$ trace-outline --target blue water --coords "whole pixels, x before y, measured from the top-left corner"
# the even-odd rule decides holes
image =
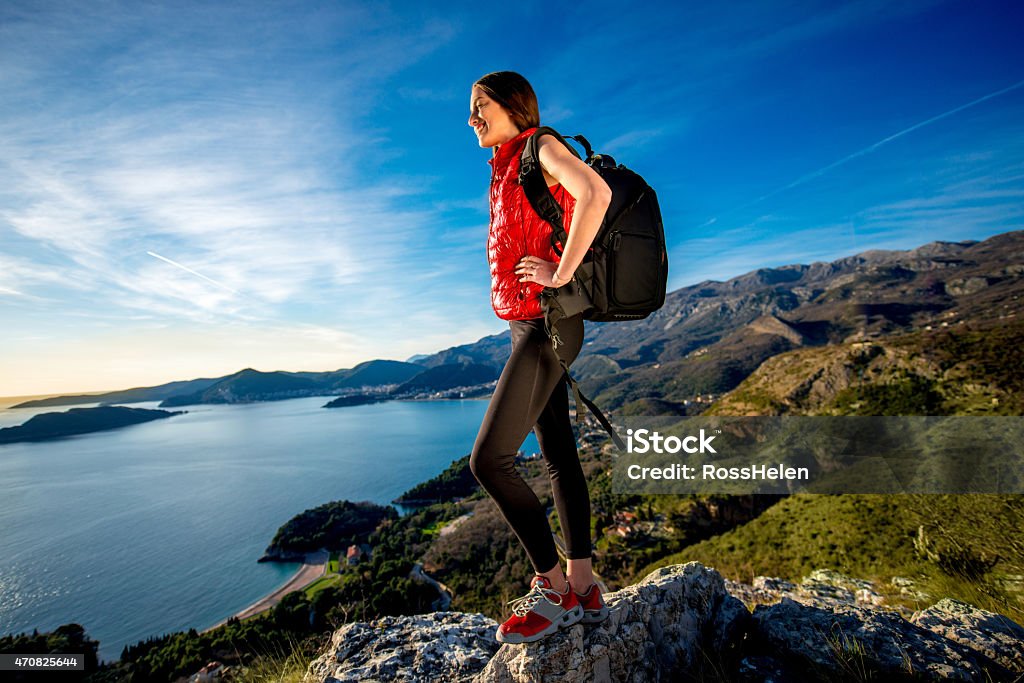
[[[79,622],[100,645],[101,660],[118,659],[123,646],[155,635],[194,628],[201,631],[248,606],[286,581],[299,568],[297,564],[256,563],[278,528],[301,511],[333,500],[368,500],[385,505],[412,486],[435,475],[470,451],[488,401],[393,402],[325,410],[326,397],[316,397],[246,405],[186,407],[187,414],[135,426],[48,442],[0,445],[0,634],[49,630],[68,622]],[[0,411],[0,428],[20,424],[36,413],[61,409]],[[523,448],[527,453],[539,450],[532,433]]]

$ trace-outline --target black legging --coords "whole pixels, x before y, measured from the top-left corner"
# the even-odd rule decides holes
[[[569,559],[590,559],[591,555],[589,492],[579,459],[568,410],[568,394],[563,372],[544,329],[544,319],[510,320],[512,352],[501,374],[480,428],[470,459],[470,467],[475,477],[492,498],[524,547],[537,574],[555,569],[559,559],[545,511],[535,494],[518,473],[514,461],[517,452],[531,429],[535,431],[547,468]],[[584,328],[582,314],[558,322],[558,332],[564,343],[558,350],[568,365],[575,360],[582,346]]]

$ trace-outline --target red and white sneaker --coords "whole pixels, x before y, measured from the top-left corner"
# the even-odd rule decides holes
[[[498,627],[496,637],[499,642],[514,644],[533,642],[579,622],[584,616],[583,608],[571,586],[567,586],[565,594],[553,589],[549,580],[545,577],[538,575],[533,578],[530,591],[524,596],[511,601],[513,616]]]
[[[601,591],[597,584],[593,583],[585,594],[574,593],[582,606],[584,611],[584,615],[580,622],[590,624],[599,623],[603,621],[609,616],[610,612],[604,601]]]

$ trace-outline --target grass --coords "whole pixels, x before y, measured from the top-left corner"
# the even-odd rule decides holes
[[[855,637],[848,635],[840,628],[827,635],[822,635],[835,663],[835,671],[831,672],[835,679],[846,681],[868,681],[874,679],[874,672],[870,664],[868,648]]]
[[[428,526],[422,529],[423,535],[433,538],[439,535],[440,529],[446,525],[449,521],[441,519],[434,522]]]
[[[857,577],[876,576],[890,569],[906,573],[916,568],[913,540],[917,525],[909,521],[900,522],[900,506],[887,496],[832,496],[816,494],[802,494],[784,499],[747,524],[692,546],[649,567],[645,571],[669,564],[698,560],[740,580],[751,581],[756,574],[798,579],[817,568],[830,567]]]
[[[336,574],[333,575],[329,574],[329,575],[321,577],[307,586],[303,589],[307,597],[312,598],[319,592],[331,586],[337,585],[341,583],[341,578]]]
[[[1007,574],[1023,574],[1024,553],[1013,539],[1018,536],[1024,508],[1024,496],[968,496],[840,495],[803,494],[787,497],[750,522],[718,536],[685,548],[640,570],[640,577],[661,566],[697,560],[730,578],[749,583],[759,574],[798,582],[816,568],[831,568],[852,577],[869,580],[888,602],[919,610],[948,596],[1024,623],[1024,601],[1019,593],[1008,592],[999,580]],[[913,577],[916,589],[928,595],[927,604],[902,595],[889,581],[895,576]],[[930,542],[924,550],[915,543],[923,528]]]
[[[275,644],[273,649],[257,653],[257,657],[248,665],[234,670],[232,680],[238,683],[302,683],[310,664],[315,657],[310,653],[317,652],[324,643],[302,642],[290,637],[286,643]]]

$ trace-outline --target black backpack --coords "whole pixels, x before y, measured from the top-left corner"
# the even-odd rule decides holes
[[[612,191],[612,200],[590,250],[569,283],[558,288],[545,288],[541,294],[546,329],[557,355],[561,342],[557,330],[557,321],[581,313],[585,319],[605,322],[643,319],[663,306],[666,294],[668,268],[666,244],[660,209],[655,192],[641,177],[607,155],[595,154],[585,137],[577,135],[571,137],[583,146],[587,156],[584,160],[606,181]],[[527,141],[520,160],[519,181],[532,207],[553,229],[551,240],[556,253],[561,254],[555,240],[564,245],[568,237],[564,227],[563,211],[549,191],[539,162],[538,145],[541,134],[551,134],[580,159],[579,153],[559,134],[549,127],[539,127]],[[619,448],[625,450],[623,443],[600,410],[581,393],[565,362],[559,357],[568,383],[574,391],[577,407],[577,422],[582,418],[584,404],[593,412]]]
[[[663,306],[666,294],[668,269],[666,245],[659,204],[654,190],[637,174],[607,155],[595,154],[585,137],[577,135],[571,137],[584,147],[587,155],[584,161],[603,178],[612,190],[612,200],[592,247],[575,274],[590,297],[592,308],[583,311],[586,319],[597,321],[641,320]],[[548,190],[539,162],[538,149],[539,137],[544,134],[551,134],[580,159],[579,153],[560,135],[550,127],[540,127],[527,141],[521,156],[519,180],[532,207],[553,229],[552,244],[560,256],[561,252],[555,245],[556,238],[564,245],[566,241],[563,212]]]

